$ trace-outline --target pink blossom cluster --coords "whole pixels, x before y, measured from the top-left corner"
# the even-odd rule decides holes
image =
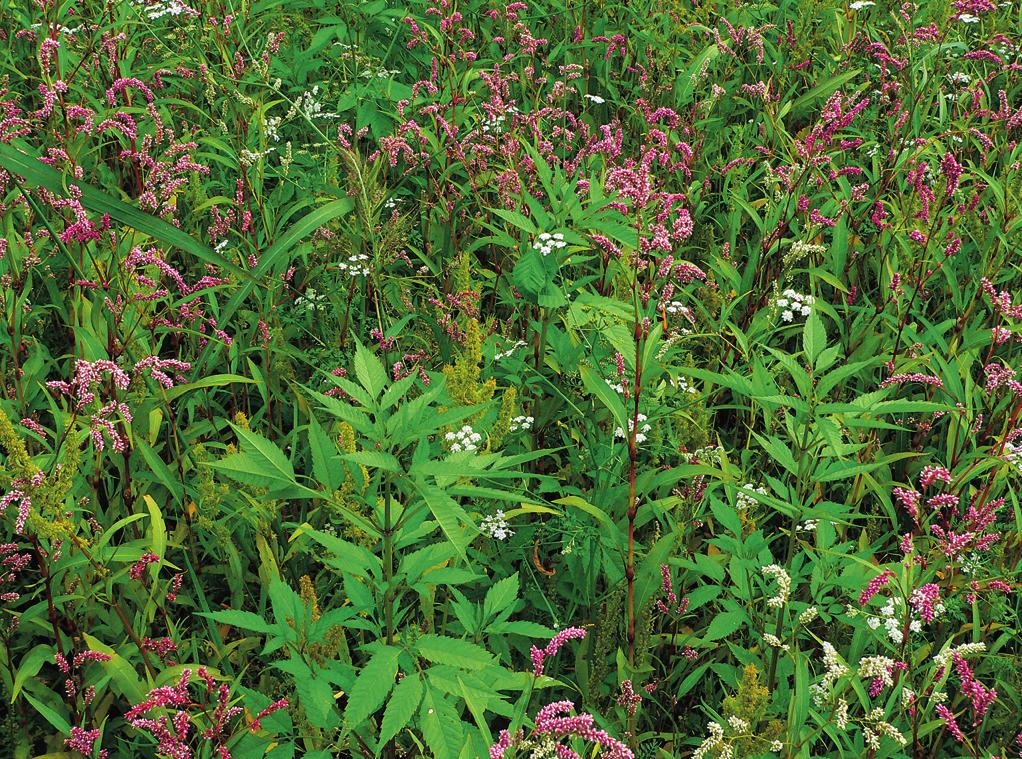
[[[564,716],[575,709],[575,705],[570,701],[565,700],[549,704],[541,708],[535,718],[534,736],[540,737],[549,735],[558,741],[568,738],[575,738],[596,744],[602,749],[601,756],[605,759],[634,759],[634,754],[625,744],[613,738],[605,731],[596,727],[594,716],[585,713],[572,716]],[[525,741],[522,733],[512,736],[506,729],[499,734],[497,743],[490,747],[489,753],[490,759],[503,759],[508,749]],[[571,748],[558,743],[555,755],[561,759],[580,759],[579,755]]]
[[[17,579],[18,574],[31,562],[32,557],[30,553],[19,553],[19,546],[15,543],[0,544],[0,587]],[[12,602],[20,599],[20,594],[13,591],[0,591],[0,602]]]
[[[585,638],[587,633],[584,629],[576,627],[569,627],[560,631],[552,638],[544,649],[540,649],[535,646],[532,647],[530,652],[533,665],[533,671],[535,678],[543,675],[545,659],[554,656],[562,645],[570,639],[580,639]]]
[[[859,605],[864,606],[879,592],[881,588],[888,584],[891,579],[895,577],[894,572],[886,568],[877,576],[870,580],[866,587],[861,593],[859,599]]]
[[[160,561],[160,556],[151,552],[142,555],[138,561],[133,564],[129,571],[129,577],[136,582],[141,580],[146,568],[151,564],[156,563]]]
[[[910,603],[913,608],[918,613],[922,620],[928,623],[933,621],[936,615],[935,605],[939,600],[939,586],[933,583],[927,583],[914,590],[910,598]]]
[[[64,742],[66,748],[70,751],[75,751],[80,753],[86,757],[92,757],[95,745],[101,735],[101,731],[98,729],[87,730],[78,726],[72,726],[70,732],[70,736]],[[108,749],[102,749],[99,753],[99,759],[106,759],[108,753]]]
[[[670,571],[669,565],[661,563],[660,568],[662,579],[661,589],[666,598],[666,602],[662,599],[657,599],[656,606],[661,613],[666,615],[671,613],[673,607],[673,613],[680,614],[684,613],[689,604],[689,598],[682,598],[680,602],[673,588],[673,582]]]

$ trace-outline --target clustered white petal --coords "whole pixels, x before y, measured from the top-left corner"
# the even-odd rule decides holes
[[[513,418],[509,429],[513,432],[519,430],[528,430],[532,428],[534,421],[534,417],[532,416],[520,415]]]
[[[353,278],[360,276],[368,276],[369,270],[367,263],[369,259],[368,254],[354,254],[348,257],[347,261],[339,263],[338,268],[343,271],[345,271]]]
[[[556,249],[564,248],[566,244],[563,233],[557,232],[552,234],[545,232],[539,234],[532,247],[541,253],[544,257],[547,256]]]
[[[628,419],[628,426],[629,434],[635,430],[635,444],[641,444],[647,440],[647,435],[652,429],[651,425],[647,423],[647,416],[640,413],[637,417],[639,424],[637,432],[634,419]],[[615,438],[622,439],[627,439],[628,436],[621,427],[617,427],[615,431]]]
[[[497,540],[504,540],[514,535],[514,531],[510,527],[506,520],[506,516],[504,510],[498,510],[492,515],[487,515],[482,521],[480,525],[480,530],[485,534]]]
[[[462,451],[473,452],[478,451],[478,445],[482,439],[481,435],[473,430],[470,425],[465,425],[459,430],[446,433],[445,440],[449,443],[451,452],[457,453]]]
[[[801,294],[791,289],[787,289],[783,291],[782,296],[775,299],[773,303],[774,308],[781,309],[781,319],[785,322],[791,322],[798,315],[804,317],[808,317],[812,310],[815,300],[813,296]]]

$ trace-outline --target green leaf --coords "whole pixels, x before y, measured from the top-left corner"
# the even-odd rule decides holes
[[[334,693],[330,683],[324,675],[316,676],[311,673],[307,676],[295,675],[295,684],[302,706],[312,726],[326,729],[336,727],[338,720],[334,707],[335,701]],[[384,698],[387,692],[383,692]]]
[[[374,400],[379,397],[388,384],[388,376],[379,358],[358,341],[353,363],[356,376],[359,382],[369,393]]]
[[[458,715],[450,704],[444,699],[443,695],[430,687],[425,690],[420,710],[420,722],[424,739],[430,750],[430,755],[436,759],[457,759],[463,744],[464,728]]]
[[[423,684],[419,674],[405,676],[395,687],[386,707],[380,730],[379,743],[381,747],[389,741],[409,723],[422,698],[423,690]]]
[[[515,573],[493,584],[487,591],[484,602],[483,609],[484,618],[489,618],[513,604],[517,598],[519,587],[519,574]]]
[[[217,469],[246,484],[277,489],[293,489],[312,497],[320,497],[319,493],[297,484],[292,464],[276,444],[258,434],[232,424],[242,446],[241,452],[229,455],[217,462],[204,462],[204,465]]]
[[[393,686],[398,666],[398,659],[401,649],[391,646],[381,646],[358,675],[348,695],[348,700],[344,714],[345,730],[349,731],[355,729],[382,706]]]
[[[62,734],[66,735],[70,734],[71,726],[65,718],[54,709],[40,700],[34,697],[26,691],[23,696],[46,720]]]
[[[475,528],[465,510],[443,490],[435,485],[417,481],[415,485],[430,511],[440,526],[443,532],[462,558],[467,558],[466,549],[469,543],[476,533]]]
[[[824,325],[817,311],[813,309],[806,320],[803,329],[803,350],[808,361],[812,366],[826,347],[827,338]]]
[[[623,401],[618,393],[592,368],[583,366],[579,370],[583,383],[588,391],[600,401],[611,413],[618,427],[622,429],[627,429],[627,414]]]
[[[512,281],[518,290],[532,302],[536,301],[538,295],[545,290],[549,282],[547,269],[539,252],[531,248],[519,258],[512,272]]]
[[[257,384],[255,380],[241,375],[231,374],[217,374],[207,376],[194,382],[175,386],[165,391],[166,396],[168,400],[174,400],[193,390],[214,387],[221,387],[230,384],[238,383],[249,384]]]
[[[198,614],[198,616],[208,617],[217,622],[246,630],[267,634],[272,633],[276,630],[276,626],[268,622],[258,615],[247,611],[230,609]]]
[[[134,667],[130,664],[113,649],[87,633],[81,633],[90,650],[101,652],[110,656],[110,660],[98,663],[110,677],[115,690],[128,701],[134,704],[139,703],[145,696],[146,691]]]
[[[38,644],[23,657],[16,673],[11,693],[10,703],[14,703],[26,680],[37,675],[44,663],[52,661],[55,653],[53,646],[44,644]]]
[[[465,640],[431,634],[419,636],[416,645],[416,650],[423,657],[434,663],[455,666],[468,670],[477,670],[494,664],[495,657],[480,646]]]
[[[313,474],[317,481],[329,491],[334,491],[340,486],[343,476],[343,470],[337,452],[337,447],[321,426],[314,416],[310,415],[307,436],[312,460]]]
[[[706,634],[703,636],[703,640],[707,642],[717,640],[728,636],[732,634],[742,626],[746,619],[745,615],[739,611],[729,611],[714,616],[707,628]]]

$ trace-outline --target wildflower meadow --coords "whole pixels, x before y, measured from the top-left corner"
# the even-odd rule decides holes
[[[0,759],[294,759],[435,757],[439,759],[811,759],[1008,759],[1022,755],[1022,6],[1008,0],[0,0]]]

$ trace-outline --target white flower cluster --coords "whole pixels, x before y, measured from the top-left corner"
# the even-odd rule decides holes
[[[267,139],[276,142],[280,142],[279,128],[282,122],[282,117],[273,117],[265,118],[264,116],[263,125],[263,130]]]
[[[498,510],[492,515],[487,515],[482,521],[480,525],[480,530],[494,539],[503,541],[514,535],[514,531],[510,527],[506,520],[506,516],[504,510]]]
[[[764,642],[771,647],[780,649],[784,651],[788,651],[788,645],[772,633],[764,633],[763,638]]]
[[[604,98],[598,95],[586,94],[582,95],[591,102],[595,104],[602,104],[606,102]]]
[[[348,257],[347,261],[339,263],[338,267],[341,271],[345,271],[353,278],[360,276],[368,276],[369,270],[367,263],[370,257],[366,254],[354,254]]]
[[[755,498],[746,491],[763,495],[767,495],[767,491],[765,487],[761,486],[756,486],[752,483],[747,483],[738,489],[736,496],[736,509],[742,511],[755,506],[758,502]]]
[[[866,714],[866,720],[874,723],[871,727],[863,726],[864,741],[867,747],[873,751],[879,750],[879,739],[884,736],[889,737],[900,745],[906,745],[907,741],[900,731],[883,719],[884,712],[882,708],[876,707]]]
[[[475,432],[470,425],[465,425],[459,430],[446,433],[445,439],[450,445],[450,450],[455,453],[463,451],[474,452],[478,450],[478,444],[482,439],[481,435]]]
[[[564,235],[558,232],[552,234],[544,232],[539,234],[536,241],[533,245],[533,248],[538,251],[545,257],[556,249],[564,248],[567,244],[564,240]]]
[[[864,8],[870,7],[875,5],[875,1],[874,3],[873,0],[857,0],[849,5],[849,9],[855,11],[860,10]]]
[[[691,319],[691,310],[678,301],[672,300],[663,304],[663,307],[667,314],[672,315],[681,315]]]
[[[979,23],[981,19],[977,16],[967,13],[963,13],[958,16],[958,20],[964,23],[969,24],[974,24]]]
[[[857,673],[860,678],[871,680],[880,680],[884,687],[889,687],[893,686],[893,680],[894,660],[888,657],[882,656],[869,656],[860,659]]]
[[[791,289],[787,289],[783,291],[782,296],[775,300],[773,305],[777,308],[782,310],[781,317],[784,322],[791,322],[796,315],[800,315],[806,317],[810,315],[811,309],[815,302],[814,296],[808,295],[803,295]]]
[[[934,656],[934,662],[938,667],[949,668],[952,662],[952,655],[956,653],[963,658],[967,658],[971,656],[975,656],[986,651],[986,644],[983,642],[965,643],[945,649]]]
[[[971,82],[971,76],[963,72],[954,72],[948,75],[948,80],[954,84],[965,86]]]
[[[624,386],[620,383],[615,383],[609,379],[605,379],[605,381],[609,387],[619,394],[624,394]]]
[[[896,601],[892,596],[880,611],[880,616],[871,616],[867,619],[867,623],[870,628],[875,630],[882,627],[886,630],[889,637],[895,644],[901,644],[905,638],[903,632],[905,617],[904,603],[900,598]],[[923,620],[909,610],[908,614],[910,631],[916,633],[921,632],[923,625]],[[938,602],[934,607],[935,617],[939,617],[945,610],[944,604]]]
[[[731,728],[737,733],[743,733],[747,731],[750,726],[748,721],[736,715],[732,715],[728,718],[728,722]]]
[[[814,606],[810,606],[800,614],[798,620],[801,625],[808,625],[818,617],[818,609]]]
[[[767,605],[772,608],[781,608],[787,604],[790,594],[792,585],[790,577],[785,569],[776,564],[761,567],[761,571],[764,576],[775,578],[778,588],[778,594],[772,597],[767,600]]]
[[[640,413],[637,417],[640,426],[635,434],[635,444],[641,444],[647,440],[647,435],[652,429],[651,425],[647,423],[647,416]],[[617,427],[615,431],[615,438],[623,439],[627,439],[627,435],[621,427]],[[628,419],[629,435],[635,428],[635,420]]]
[[[700,464],[714,465],[719,465],[721,460],[723,449],[717,445],[709,445],[690,452],[681,452],[680,457],[683,462],[689,463],[696,459]]]
[[[399,70],[388,70],[382,67],[376,70],[366,69],[360,72],[360,76],[367,79],[376,78],[384,79],[401,73]]]
[[[528,430],[532,428],[534,421],[534,417],[532,416],[518,415],[511,420],[510,431],[513,432],[519,430]]]
[[[813,532],[817,529],[819,520],[813,519],[809,519],[798,525],[797,529],[798,531]]]
[[[712,721],[708,723],[707,728],[709,735],[692,754],[692,759],[703,759],[708,756],[714,756],[718,759],[732,759],[733,755],[733,747],[725,741],[723,727],[718,723]]]
[[[512,105],[506,109],[505,113],[491,115],[487,114],[484,119],[481,129],[483,134],[488,134],[492,133],[496,135],[503,133],[506,120],[506,114],[516,114],[519,112],[516,106]]]

